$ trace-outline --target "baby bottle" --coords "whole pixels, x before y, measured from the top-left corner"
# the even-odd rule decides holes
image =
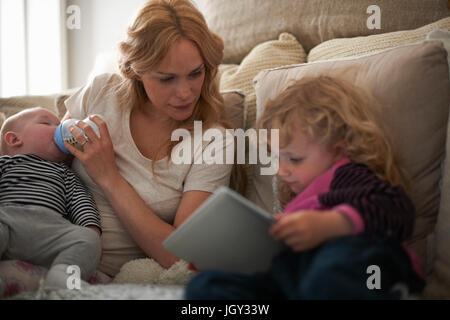
[[[79,144],[75,138],[69,130],[69,127],[72,126],[76,129],[81,132],[86,139],[88,139],[84,131],[75,125],[79,120],[75,119],[67,119],[59,124],[59,125],[55,131],[54,135],[54,139],[59,149],[65,153],[70,155],[70,153],[64,145],[64,142],[67,142],[76,148],[82,151],[83,150],[83,146]],[[96,124],[88,118],[81,120],[91,126],[97,135],[100,136],[99,130]]]

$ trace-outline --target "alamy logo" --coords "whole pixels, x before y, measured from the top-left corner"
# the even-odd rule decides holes
[[[75,5],[71,5],[67,7],[66,12],[69,15],[66,21],[66,27],[71,30],[76,29],[81,29],[81,10],[79,6]]]
[[[69,265],[66,270],[66,273],[69,275],[66,281],[67,288],[71,290],[75,289],[80,291],[81,287],[81,271],[79,266],[75,265]]]
[[[277,173],[279,162],[278,156],[279,148],[279,133],[278,129],[271,129],[270,134],[270,142],[271,156],[268,155],[268,131],[264,129],[260,129],[258,133],[255,129],[249,129],[245,132],[241,129],[232,129],[220,130],[216,128],[210,128],[202,132],[202,121],[195,121],[193,135],[186,129],[178,129],[174,130],[171,136],[171,141],[182,141],[173,148],[171,155],[171,159],[174,164],[235,164],[235,157],[237,164],[245,164],[246,160],[246,137],[249,141],[248,154],[248,164],[257,164],[258,162],[267,167],[261,167],[261,175],[273,175]],[[211,142],[206,146],[203,150],[203,142]],[[235,137],[237,142],[235,147]]]
[[[370,5],[367,9],[367,14],[371,14],[368,18],[366,24],[368,29],[372,30],[373,29],[381,29],[381,10],[379,6],[377,5]]]
[[[366,282],[367,288],[370,290],[377,289],[381,289],[381,271],[379,266],[377,265],[371,265],[367,267],[366,272],[367,274],[371,274],[368,278]]]

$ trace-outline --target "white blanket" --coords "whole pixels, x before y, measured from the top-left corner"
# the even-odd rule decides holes
[[[184,261],[180,260],[168,269],[162,268],[157,262],[152,259],[145,258],[133,260],[124,265],[111,283],[98,285],[91,285],[81,290],[59,289],[53,289],[45,287],[42,282],[36,292],[24,292],[13,297],[14,300],[105,300],[179,300],[184,298],[184,286],[195,273],[187,268],[188,264]]]

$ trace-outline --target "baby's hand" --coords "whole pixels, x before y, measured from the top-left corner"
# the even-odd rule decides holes
[[[288,215],[284,215],[280,218],[276,218],[277,222],[270,228],[270,234],[276,239],[284,242],[295,251],[303,251],[314,248],[321,244],[330,238],[340,235],[350,234],[352,231],[351,223],[340,213],[336,211],[327,211],[303,210]]]

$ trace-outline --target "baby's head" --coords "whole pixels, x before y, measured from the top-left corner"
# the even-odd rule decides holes
[[[306,77],[294,82],[274,99],[268,101],[263,114],[258,122],[257,127],[267,129],[279,129],[280,162],[279,167],[279,176],[290,185],[291,189],[297,193],[309,184],[312,180],[326,171],[340,158],[347,157],[353,161],[366,164],[381,178],[395,184],[403,185],[400,169],[396,166],[391,146],[376,116],[377,104],[371,95],[360,88],[340,78],[328,76]]]
[[[1,147],[2,155],[33,154],[38,156],[46,160],[56,162],[65,162],[71,157],[59,150],[54,141],[54,133],[60,121],[56,115],[50,111],[40,107],[38,107],[24,110],[10,117],[4,122],[0,132],[1,138]]]

